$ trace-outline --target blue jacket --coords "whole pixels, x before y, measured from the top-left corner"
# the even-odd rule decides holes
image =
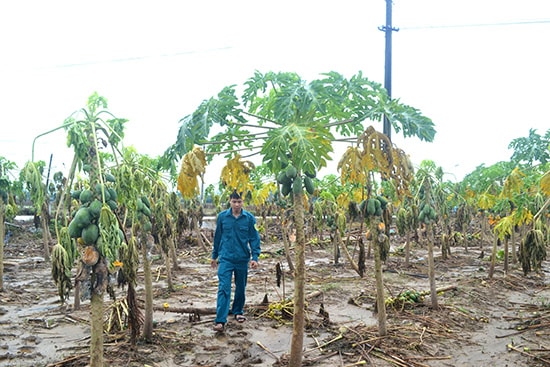
[[[257,261],[261,251],[259,234],[255,227],[256,221],[255,217],[249,212],[242,209],[241,215],[235,219],[231,212],[230,208],[218,214],[211,258],[220,261],[227,261],[237,263],[245,263],[251,260]]]

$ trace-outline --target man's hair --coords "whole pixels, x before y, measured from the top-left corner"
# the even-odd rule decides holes
[[[232,199],[240,199],[242,198],[240,192],[239,194],[236,190],[232,190],[234,191],[230,194],[229,198]]]

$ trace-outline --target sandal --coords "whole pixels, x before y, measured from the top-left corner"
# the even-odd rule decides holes
[[[223,332],[224,330],[224,324],[222,323],[218,323],[213,326],[213,330],[217,332]]]
[[[238,314],[239,315],[235,315],[235,320],[240,323],[242,323],[246,321],[246,317],[244,315]]]

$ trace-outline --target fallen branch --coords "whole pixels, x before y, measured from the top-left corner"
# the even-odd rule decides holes
[[[308,365],[313,365],[323,360],[330,358],[339,354],[339,352],[337,351],[333,351],[333,352],[326,354],[321,354],[320,356],[310,359],[306,359]]]
[[[510,343],[506,346],[510,350],[512,350],[521,354],[540,361],[550,366],[550,360],[545,359],[540,357],[536,355],[520,349],[514,346]]]
[[[342,339],[344,335],[340,334],[338,336],[314,348],[312,348],[303,352],[304,355],[313,351],[321,349],[334,342]]]
[[[278,357],[265,346],[259,341],[256,341],[257,345],[266,352],[278,362],[279,361],[279,357]]]
[[[87,358],[89,358],[89,353],[86,353],[78,355],[74,356],[71,356],[61,361],[46,365],[48,366],[46,367],[61,367],[67,365],[72,362],[77,361],[80,359]]]
[[[210,307],[206,308],[188,307],[173,307],[155,306],[152,308],[156,311],[170,312],[186,314],[203,315],[209,315],[216,314],[216,308]]]
[[[503,335],[497,335],[496,338],[503,338],[511,336],[518,335],[530,330],[534,330],[547,327],[550,326],[550,323],[546,322],[548,323],[542,323],[534,325],[530,325],[523,328],[512,333]]]

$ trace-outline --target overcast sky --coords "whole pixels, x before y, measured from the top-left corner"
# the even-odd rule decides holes
[[[84,107],[89,96],[95,91],[108,99],[110,112],[129,120],[124,144],[135,146],[140,153],[158,156],[175,141],[180,119],[194,111],[201,101],[217,94],[224,86],[242,83],[256,71],[293,71],[307,80],[318,79],[323,72],[335,71],[349,77],[360,71],[369,79],[384,83],[384,33],[377,29],[385,23],[385,0],[323,1],[130,1],[54,1],[5,1],[0,4],[0,116],[1,122],[0,155],[21,165],[32,158],[33,140],[40,134],[57,127],[74,111]],[[434,121],[437,131],[434,143],[427,143],[411,138],[404,140],[395,132],[392,140],[408,153],[416,164],[425,159],[432,159],[449,173],[448,179],[460,179],[481,164],[488,165],[511,158],[507,147],[512,139],[527,136],[531,127],[543,135],[550,127],[548,115],[550,75],[550,0],[395,0],[393,4],[393,25],[400,30],[393,33],[393,97],[419,109]],[[48,161],[52,153],[54,170],[68,169],[72,157],[66,146],[66,136],[62,130],[36,139],[33,159]],[[206,171],[210,181],[218,179],[220,167],[219,162]],[[333,170],[345,146],[337,146],[332,166],[323,173]]]

